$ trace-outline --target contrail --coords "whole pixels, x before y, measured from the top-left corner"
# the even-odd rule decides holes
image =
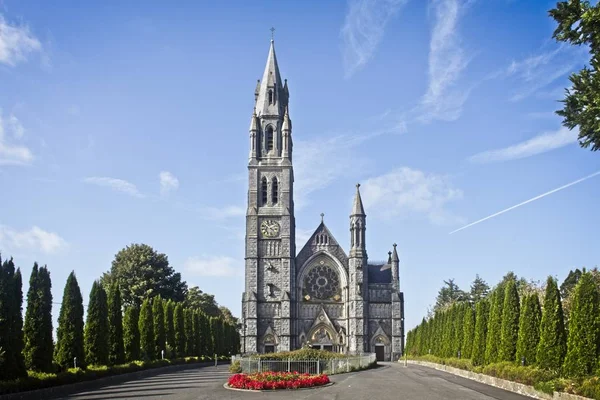
[[[448,234],[453,234],[457,232],[497,216],[519,207],[549,195],[567,188],[574,185],[582,182],[598,175],[600,175],[600,171],[599,171],[592,174],[572,182],[560,187],[547,192],[525,201],[496,213],[481,219],[451,232]]]

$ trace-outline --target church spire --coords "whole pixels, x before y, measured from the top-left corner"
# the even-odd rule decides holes
[[[355,196],[351,215],[356,216],[365,216],[365,214],[361,197],[359,188],[361,184],[357,184],[356,187],[356,192]]]
[[[256,102],[256,111],[258,116],[266,115],[277,116],[282,116],[287,105],[287,94],[280,74],[274,47],[274,40],[271,39],[269,52],[263,76],[257,89]]]

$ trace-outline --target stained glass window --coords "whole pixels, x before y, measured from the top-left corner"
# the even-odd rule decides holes
[[[304,286],[306,294],[310,295],[309,299],[316,300],[333,300],[338,301],[341,299],[340,294],[340,282],[338,274],[330,265],[322,264],[312,268],[304,278]]]

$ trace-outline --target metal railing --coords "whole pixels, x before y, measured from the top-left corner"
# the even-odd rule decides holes
[[[376,363],[376,355],[372,352],[359,355],[354,355],[342,358],[329,359],[296,360],[292,359],[276,360],[262,359],[258,357],[250,357],[232,356],[231,363],[239,361],[243,373],[270,372],[294,372],[314,374],[319,374],[323,373],[331,375],[339,373],[349,372],[366,368]]]

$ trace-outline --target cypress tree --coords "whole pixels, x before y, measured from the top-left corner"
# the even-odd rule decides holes
[[[194,337],[193,310],[186,308],[184,311],[184,319],[185,341],[185,356],[193,356],[194,350]]]
[[[476,304],[475,315],[475,327],[473,344],[472,349],[472,361],[474,365],[483,365],[485,362],[486,345],[488,332],[489,304],[487,300],[481,300]]]
[[[31,370],[38,371],[42,370],[38,367],[37,354],[42,344],[37,330],[38,326],[38,320],[41,314],[39,308],[40,302],[38,284],[39,265],[35,262],[30,276],[28,293],[27,294],[27,305],[23,330],[24,332],[24,349],[23,351],[26,367]]]
[[[574,378],[587,376],[592,374],[597,367],[598,355],[598,346],[600,338],[599,316],[600,314],[600,297],[597,286],[593,280],[592,275],[588,272],[584,272],[574,290],[570,318],[566,356],[563,369],[565,375]]]
[[[155,343],[155,359],[162,359],[162,351],[166,350],[165,342],[166,343],[164,307],[162,298],[158,296],[153,299],[153,304],[152,309],[154,329]]]
[[[514,361],[515,359],[516,348],[518,339],[520,308],[520,302],[515,280],[509,280],[506,286],[503,307],[500,344],[499,353],[499,361]]]
[[[23,331],[24,337],[24,348],[23,352],[26,368],[35,371],[50,372],[52,369],[53,345],[52,328],[52,298],[50,274],[46,267],[39,268],[38,264],[34,263],[29,283],[29,288],[27,296],[27,306]]]
[[[193,313],[193,317],[194,339],[194,356],[201,356],[201,347],[202,345],[201,340],[202,336],[201,331],[201,319],[200,312],[196,309]]]
[[[465,308],[465,312],[463,326],[463,339],[461,353],[462,353],[462,357],[467,359],[471,358],[473,349],[473,345],[475,329],[475,314],[471,305],[467,304]]]
[[[57,340],[54,357],[56,363],[64,369],[72,367],[76,356],[78,367],[85,368],[84,337],[84,327],[83,316],[84,312],[82,295],[74,272],[73,270],[68,277],[64,290],[62,302],[59,316],[57,332]]]
[[[523,307],[520,317],[516,356],[516,360],[519,364],[524,358],[525,365],[530,365],[535,363],[537,347],[539,342],[541,315],[541,310],[538,295],[534,293],[524,298]]]
[[[152,304],[150,299],[145,299],[142,304],[140,312],[139,321],[140,343],[140,354],[143,360],[152,360],[155,358],[156,344],[154,331],[153,314]]]
[[[163,302],[164,307],[165,327],[166,346],[169,350],[168,358],[174,358],[175,348],[176,348],[175,341],[174,315],[175,304],[172,300],[167,301]]]
[[[87,318],[84,333],[84,343],[86,362],[90,365],[108,365],[108,360],[109,349],[108,342],[109,329],[108,322],[108,306],[106,293],[98,281],[94,281],[90,292],[90,296],[87,311]]]
[[[460,303],[457,305],[456,314],[454,320],[454,336],[453,353],[453,357],[457,357],[460,351],[461,357],[465,358],[462,350],[463,339],[464,329],[464,322],[467,303]]]
[[[120,290],[118,282],[114,281],[109,287],[108,302],[108,322],[109,332],[108,336],[109,356],[109,364],[112,365],[122,364],[125,360],[124,347],[123,322],[122,306]]]
[[[498,361],[499,357],[499,344],[501,336],[502,326],[502,310],[504,298],[504,287],[498,287],[492,292],[491,300],[486,338],[485,359],[486,363],[493,363]]]
[[[23,299],[22,288],[22,280],[20,269],[16,269],[12,258],[0,263],[0,350],[3,351],[3,356],[0,360],[0,380],[10,380],[27,376],[23,354],[23,333],[22,304]]]
[[[130,306],[126,308],[123,321],[123,339],[124,344],[125,360],[129,362],[140,359],[140,342],[139,319],[139,308],[136,306]]]
[[[536,359],[539,367],[550,370],[558,371],[561,367],[566,353],[566,336],[564,324],[564,318],[560,294],[555,279],[548,276],[540,326],[540,338],[537,350]]]
[[[180,358],[185,356],[185,345],[186,341],[184,319],[185,321],[184,313],[184,309],[181,303],[179,303],[175,306],[174,313],[174,320],[175,342],[175,347],[176,357]]]

